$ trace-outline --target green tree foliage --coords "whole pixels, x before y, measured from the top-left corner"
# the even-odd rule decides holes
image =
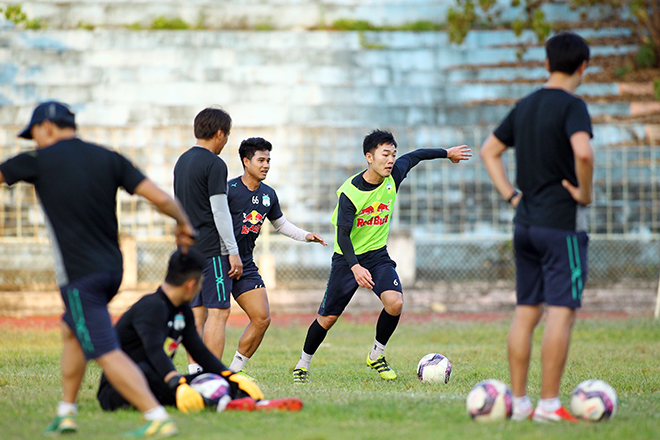
[[[617,23],[632,30],[640,45],[651,49],[655,56],[643,55],[644,60],[653,59],[653,65],[657,66],[660,59],[660,0],[511,0],[511,7],[521,7],[520,16],[510,24],[517,36],[528,29],[534,32],[539,42],[543,42],[550,34],[553,26],[547,20],[543,11],[542,7],[547,4],[568,2],[573,10],[579,11],[585,20],[589,11],[595,10],[599,11],[599,18],[591,25],[598,27],[606,23]],[[496,0],[456,0],[456,6],[448,10],[447,18],[450,41],[461,44],[470,29],[494,22],[501,14],[504,6],[498,6]]]

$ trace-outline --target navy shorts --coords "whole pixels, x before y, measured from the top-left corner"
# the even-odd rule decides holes
[[[254,289],[265,288],[264,282],[254,261],[244,264],[242,274],[239,280],[234,279],[233,283],[232,294],[235,299],[244,293]]]
[[[116,332],[112,324],[107,305],[116,294],[122,281],[122,271],[116,272],[100,272],[89,275],[61,287],[61,295],[65,305],[65,312],[62,319],[70,328],[76,336],[81,345],[86,359],[95,359],[120,347]]]
[[[201,290],[191,303],[191,307],[203,306],[207,308],[212,308],[225,309],[230,308],[230,296],[233,284],[233,279],[229,277],[229,273],[230,267],[228,255],[207,258],[207,264],[203,272],[203,278]]]
[[[332,259],[332,266],[325,294],[322,302],[317,313],[322,316],[337,316],[341,315],[348,304],[359,287],[351,270],[345,261],[343,255],[335,253]],[[385,254],[367,263],[360,261],[360,264],[370,272],[374,283],[373,291],[379,298],[382,293],[389,290],[397,291],[402,293],[402,288],[400,280],[396,271],[396,263],[387,256],[389,255]]]
[[[554,306],[563,306],[575,309],[581,306],[582,295],[587,276],[587,257],[588,237],[585,231],[580,232],[537,226],[524,226],[517,223],[514,228],[514,247],[516,266],[516,289],[518,305],[537,305],[543,303]]]

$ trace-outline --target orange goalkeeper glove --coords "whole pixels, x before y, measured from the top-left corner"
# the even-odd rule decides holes
[[[172,388],[176,387],[176,405],[178,409],[184,413],[195,412],[199,412],[205,408],[205,404],[202,395],[187,384],[185,377],[178,376],[169,381]]]
[[[237,385],[238,389],[244,392],[249,396],[256,400],[264,399],[263,393],[254,381],[240,374],[235,373],[230,370],[226,370],[222,372],[222,376],[226,378],[230,382],[232,382]]]

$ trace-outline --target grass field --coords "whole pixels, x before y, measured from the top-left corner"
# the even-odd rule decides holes
[[[617,391],[620,399],[619,413],[611,422],[541,425],[530,421],[480,424],[471,421],[464,408],[465,396],[475,383],[488,377],[508,381],[505,343],[509,319],[482,322],[447,319],[416,320],[409,314],[388,344],[387,356],[400,377],[393,383],[384,383],[363,363],[373,338],[375,318],[339,321],[313,360],[310,383],[306,386],[292,384],[291,371],[298,358],[307,326],[282,322],[276,316],[260,350],[248,366],[248,372],[258,380],[267,397],[298,396],[306,403],[300,413],[203,413],[187,415],[171,411],[182,433],[178,438],[201,439],[283,439],[294,440],[351,439],[566,439],[657,439],[660,434],[660,322],[647,318],[578,320],[560,397],[568,405],[570,391],[580,381],[590,378],[606,379]],[[60,343],[58,330],[18,327],[0,323],[0,439],[38,439],[51,418],[60,395],[59,370]],[[71,438],[117,439],[122,432],[136,428],[142,423],[138,412],[102,413],[94,399],[99,373],[97,366],[90,366],[79,399],[79,432]],[[418,360],[430,351],[447,355],[454,368],[450,384],[427,385],[421,384],[414,373]],[[540,327],[536,334],[529,392],[534,401],[538,396]],[[232,327],[228,332],[227,355],[232,354],[242,328]],[[184,356],[179,352],[176,363],[183,368]]]

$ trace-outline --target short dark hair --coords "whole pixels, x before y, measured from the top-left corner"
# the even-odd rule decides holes
[[[169,260],[165,282],[174,286],[181,286],[187,281],[192,278],[199,280],[205,266],[205,258],[199,251],[189,248],[185,255],[179,248],[172,254]]]
[[[584,61],[589,61],[590,57],[590,50],[588,44],[585,39],[574,33],[566,31],[562,31],[548,40],[545,45],[546,54],[549,64],[550,72],[560,72],[572,75],[581,66]]]
[[[376,129],[364,138],[363,145],[363,152],[366,157],[366,153],[372,153],[379,145],[384,144],[392,144],[396,149],[397,144],[392,133],[382,130]]]
[[[239,147],[239,155],[241,162],[244,166],[243,162],[243,158],[247,158],[249,161],[253,158],[257,151],[272,151],[272,144],[268,141],[260,137],[252,137],[242,141]]]
[[[208,140],[214,137],[218,130],[222,130],[224,134],[228,136],[231,130],[232,120],[229,114],[220,108],[206,108],[198,113],[194,120],[194,132],[196,139]]]

